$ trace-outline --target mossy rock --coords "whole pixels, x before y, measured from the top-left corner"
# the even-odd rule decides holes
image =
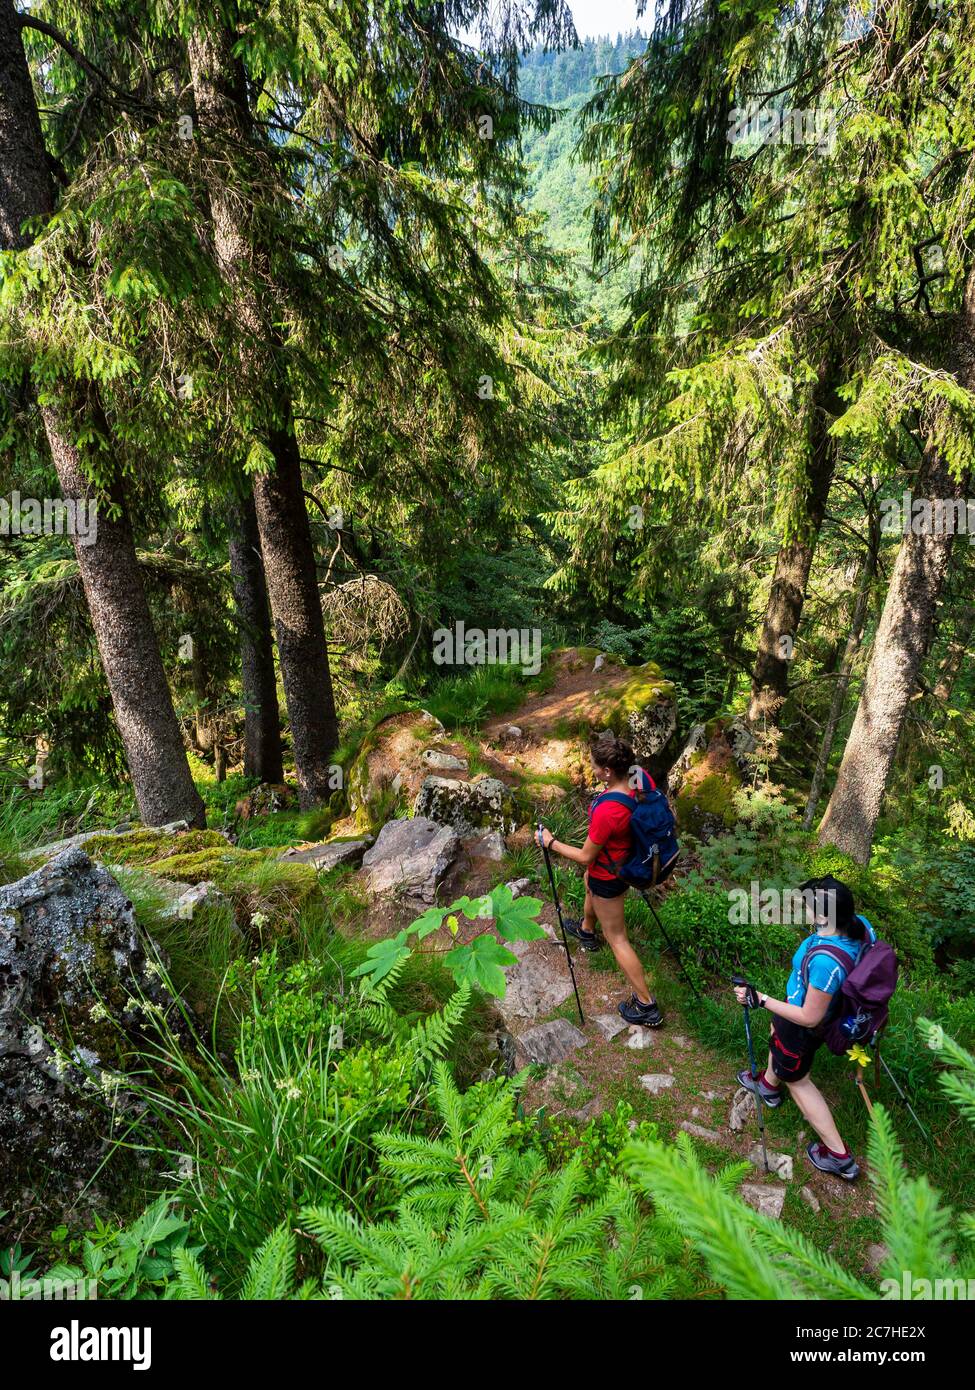
[[[673,702],[675,688],[655,662],[648,662],[635,669],[633,675],[622,685],[605,692],[600,698],[600,708],[605,711],[608,725],[621,734],[630,715],[644,713],[664,701]]]
[[[736,824],[737,814],[734,798],[742,783],[736,768],[732,768],[718,771],[711,771],[699,779],[686,778],[681,791],[675,798],[675,808],[679,830],[687,831],[700,839],[707,839]]]
[[[216,831],[194,830],[171,833],[147,828],[121,834],[97,835],[86,840],[84,847],[90,858],[100,862],[123,865],[146,866],[161,858],[198,853],[202,851],[228,848],[227,838]]]
[[[406,814],[429,771],[421,759],[424,749],[443,740],[445,732],[439,721],[427,711],[411,710],[390,716],[374,726],[362,744],[347,776],[348,806],[357,831],[374,834],[388,821]]]
[[[575,671],[585,666],[592,667],[599,656],[603,657],[604,665],[620,666],[625,664],[622,657],[615,653],[602,652],[598,647],[583,646],[569,649],[568,669]]]
[[[223,840],[221,848],[211,847],[192,853],[180,854],[154,862],[153,871],[161,876],[190,884],[212,881],[232,902],[237,920],[244,929],[249,929],[255,912],[267,916],[272,924],[278,919],[294,921],[307,906],[322,899],[318,874],[311,864],[282,862],[278,858],[280,847],[252,850],[243,850],[230,846]]]

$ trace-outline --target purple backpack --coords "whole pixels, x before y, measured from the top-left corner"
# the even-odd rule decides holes
[[[865,941],[852,967],[849,953],[827,941],[821,941],[806,952],[800,972],[804,984],[808,987],[809,963],[814,955],[827,955],[844,969],[845,977],[832,1002],[825,1018],[816,1030],[831,1052],[841,1056],[857,1043],[870,1039],[886,1024],[889,1012],[889,1002],[896,988],[898,976],[898,960],[892,946],[878,939]],[[872,931],[871,924],[862,915],[860,919]]]

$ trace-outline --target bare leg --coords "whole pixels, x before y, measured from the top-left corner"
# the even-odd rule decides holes
[[[641,962],[627,939],[624,918],[624,895],[610,899],[596,897],[592,899],[595,915],[620,967],[641,1003],[649,1003],[651,997]]]
[[[770,1049],[763,1079],[766,1084],[778,1088],[781,1084],[780,1078],[776,1076],[773,1070],[773,1055]]]
[[[824,1097],[809,1076],[798,1081],[786,1083],[788,1089],[799,1108],[803,1116],[816,1132],[824,1145],[834,1153],[844,1153],[846,1149]]]
[[[589,889],[587,872],[586,877],[586,892],[582,924],[582,928],[589,932],[595,932],[598,919],[594,907],[594,901]]]

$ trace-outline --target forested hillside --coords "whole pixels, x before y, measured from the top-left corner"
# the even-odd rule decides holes
[[[745,1348],[732,1302],[800,1300],[846,1326],[828,1303],[975,1298],[975,70],[975,8],[961,4],[668,0],[624,36],[579,42],[566,0],[481,3],[0,0],[0,1274],[2,1298],[166,1301],[631,1300],[690,1304],[703,1357]],[[806,1314],[791,1309],[764,1331],[789,1348]]]
[[[622,299],[631,284],[630,257],[625,258],[623,267],[593,266],[591,251],[593,184],[593,167],[577,156],[580,112],[595,93],[600,78],[623,72],[629,61],[644,52],[647,41],[638,28],[635,33],[585,42],[577,48],[555,53],[538,48],[524,55],[520,69],[520,91],[525,101],[554,108],[561,116],[547,130],[525,130],[524,154],[529,173],[528,207],[544,215],[546,240],[557,250],[570,253],[573,259],[572,279],[580,311],[611,320],[620,317]]]

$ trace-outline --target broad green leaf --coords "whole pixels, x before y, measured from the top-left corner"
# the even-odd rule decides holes
[[[407,931],[402,931],[396,935],[374,944],[367,953],[366,959],[352,972],[353,976],[367,976],[374,985],[387,975],[400,960],[409,955],[409,948],[407,944]]]
[[[507,940],[533,940],[543,938],[546,934],[543,927],[535,920],[542,906],[542,901],[531,897],[514,898],[507,885],[498,885],[491,892],[492,912],[498,932]]]

